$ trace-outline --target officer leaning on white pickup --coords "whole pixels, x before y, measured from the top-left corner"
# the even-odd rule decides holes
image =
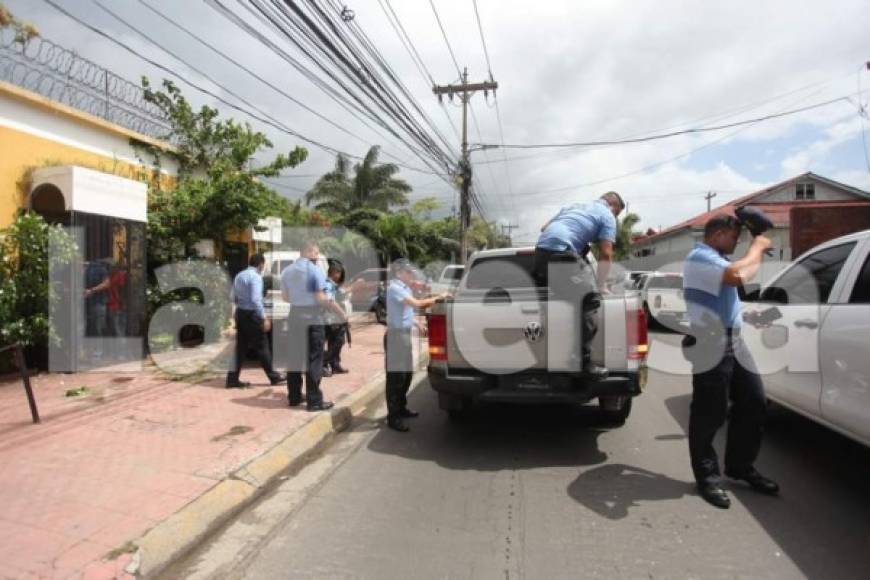
[[[684,292],[690,325],[689,333],[683,342],[687,357],[693,365],[693,391],[689,421],[689,444],[692,467],[700,495],[714,506],[724,509],[730,507],[730,500],[722,484],[718,459],[713,443],[717,430],[729,419],[725,461],[725,474],[730,478],[744,481],[756,490],[773,495],[779,492],[778,484],[762,475],[753,467],[760,450],[766,407],[766,400],[760,376],[741,336],[742,321],[738,287],[755,277],[761,265],[763,255],[772,242],[761,234],[754,238],[746,255],[733,263],[724,257],[734,252],[742,229],[741,223],[733,216],[719,215],[710,219],[705,226],[704,237],[688,255],[684,264]],[[753,318],[746,321],[757,326],[760,321]]]

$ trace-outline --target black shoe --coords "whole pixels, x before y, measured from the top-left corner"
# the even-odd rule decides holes
[[[332,366],[332,373],[335,374],[345,374],[349,372],[348,370],[340,365],[337,364]]]
[[[388,418],[387,423],[389,428],[399,432],[406,432],[410,431],[410,429],[401,418]]]
[[[407,409],[402,410],[400,414],[401,419],[402,418],[415,418],[419,417],[419,412],[412,411],[406,408]]]
[[[270,384],[273,386],[286,384],[286,378],[283,377],[279,375],[278,376],[270,377]]]
[[[754,468],[744,473],[735,473],[726,471],[726,476],[732,479],[746,482],[754,489],[762,493],[770,495],[776,495],[779,491],[779,485],[774,481],[762,475]]]
[[[247,388],[250,386],[250,382],[249,382],[237,381],[239,382],[227,383],[225,388],[230,389],[242,389]]]
[[[313,405],[309,404],[307,407],[307,411],[312,412],[328,410],[334,406],[334,403],[329,401],[320,401],[322,402]]]
[[[325,377],[330,377],[334,374],[333,373],[332,369],[328,366],[324,366],[322,372],[322,376]]]
[[[717,508],[726,509],[730,508],[731,502],[726,491],[718,484],[699,484],[699,492],[702,498]]]
[[[584,368],[583,372],[587,376],[594,379],[598,380],[602,380],[606,379],[609,375],[608,369],[602,366],[592,363],[588,363]]]
[[[306,396],[300,392],[298,395],[288,394],[288,403],[290,407],[300,406],[302,403],[306,401]]]

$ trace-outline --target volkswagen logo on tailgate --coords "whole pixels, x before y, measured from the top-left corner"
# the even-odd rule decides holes
[[[540,323],[536,322],[529,322],[526,326],[524,330],[524,334],[528,341],[533,342],[537,342],[543,335],[543,329]]]

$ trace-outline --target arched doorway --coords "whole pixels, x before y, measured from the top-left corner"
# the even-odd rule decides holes
[[[49,224],[55,224],[70,225],[71,215],[67,207],[66,201],[61,191],[56,185],[49,183],[44,183],[35,187],[30,195],[30,208],[42,216]]]

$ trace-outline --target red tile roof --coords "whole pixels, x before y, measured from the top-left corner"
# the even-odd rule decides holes
[[[801,179],[812,178],[842,186],[828,179],[807,172],[731,201],[708,212],[704,212],[674,226],[666,228],[655,234],[638,239],[634,243],[643,244],[647,242],[661,238],[684,229],[701,229],[711,217],[723,214],[734,216],[734,211],[738,206],[751,205],[765,211],[777,227],[787,227],[789,223],[789,212],[792,207],[808,205],[815,207],[822,207],[838,205],[865,205],[870,203],[870,197],[866,200],[832,201],[799,201],[759,203],[752,203],[752,200],[790,183]],[[863,191],[844,185],[846,189],[866,195]]]

